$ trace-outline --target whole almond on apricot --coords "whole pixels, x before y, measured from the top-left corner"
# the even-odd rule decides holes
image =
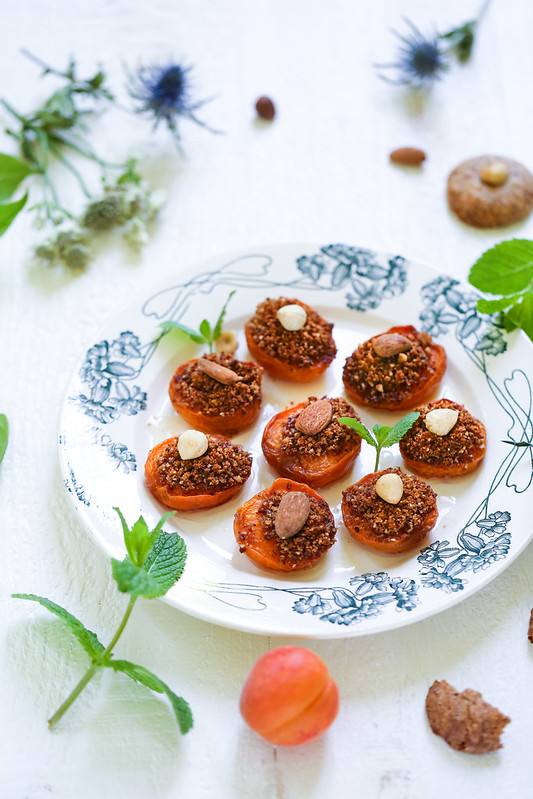
[[[290,491],[284,494],[277,509],[274,521],[274,525],[275,531],[279,538],[285,539],[290,538],[297,534],[305,524],[308,518],[310,510],[310,500],[308,495],[300,491]]]
[[[295,426],[298,431],[306,435],[315,435],[321,432],[330,422],[332,415],[332,406],[328,399],[322,399],[311,403],[302,410],[298,415],[295,422]]]
[[[426,155],[424,151],[420,149],[411,147],[404,147],[394,150],[390,155],[390,160],[394,163],[409,166],[420,166],[426,158]]]
[[[232,370],[214,361],[209,360],[205,358],[200,358],[198,361],[198,367],[205,373],[223,385],[232,385],[242,380],[243,379]]]
[[[407,337],[397,333],[385,333],[375,338],[372,343],[372,347],[375,353],[380,357],[391,357],[397,354],[406,352],[413,347],[413,342]]]

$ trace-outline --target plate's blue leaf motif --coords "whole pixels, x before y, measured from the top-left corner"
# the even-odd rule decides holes
[[[267,592],[291,595],[297,598],[291,609],[300,614],[311,614],[321,621],[344,626],[356,624],[367,618],[380,615],[387,605],[394,605],[397,611],[411,611],[419,604],[418,587],[414,580],[398,577],[392,578],[385,572],[361,574],[348,580],[351,588],[337,586],[332,588],[314,587],[289,588],[228,583],[213,584],[208,592],[204,587],[203,592],[208,593],[215,599],[227,603],[229,595],[239,600],[228,603],[243,609],[265,610],[267,606],[264,596]],[[249,598],[254,598],[255,603],[250,604]]]
[[[86,494],[84,487],[80,484],[74,472],[69,465],[69,475],[68,479],[65,479],[65,486],[69,492],[75,494],[78,500],[87,506],[90,506],[90,501]]]
[[[355,310],[366,311],[377,308],[384,299],[390,299],[403,293],[407,285],[407,271],[405,258],[398,256],[388,259],[384,264],[373,251],[341,244],[331,244],[321,248],[320,253],[310,256],[304,255],[297,259],[297,268],[319,288],[329,290],[338,290],[347,289],[346,300],[347,306]]]
[[[107,433],[103,433],[100,428],[96,427],[93,429],[95,442],[99,444],[105,448],[108,454],[115,464],[116,469],[121,468],[126,474],[137,469],[137,464],[135,454],[129,450],[125,444],[119,443],[115,443]]]
[[[123,331],[113,342],[101,341],[88,350],[80,372],[80,379],[89,389],[89,394],[79,393],[71,398],[74,403],[80,406],[85,414],[92,417],[103,424],[109,424],[124,414],[133,415],[146,408],[146,394],[136,385],[130,386],[126,383],[137,378],[143,368],[145,356],[138,337],[130,331]]]

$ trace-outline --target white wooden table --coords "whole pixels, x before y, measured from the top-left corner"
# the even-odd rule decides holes
[[[463,280],[482,251],[506,237],[533,238],[533,217],[513,229],[481,232],[462,226],[446,209],[445,185],[448,172],[463,159],[486,152],[501,153],[533,166],[531,153],[533,52],[530,45],[533,9],[519,0],[494,0],[483,21],[471,63],[453,68],[421,106],[406,101],[404,93],[378,80],[372,63],[393,59],[396,44],[391,32],[408,16],[424,30],[450,28],[476,15],[476,2],[354,2],[330,0],[188,2],[96,0],[90,4],[25,0],[2,9],[1,94],[23,111],[40,102],[49,88],[34,65],[20,54],[22,46],[60,69],[73,54],[85,72],[103,64],[117,93],[124,95],[123,67],[176,58],[192,65],[198,98],[214,96],[200,116],[226,133],[217,137],[187,122],[182,129],[186,158],[181,158],[163,129],[152,135],[149,125],[113,111],[94,126],[93,142],[113,159],[135,151],[145,155],[151,180],[171,193],[142,257],[133,257],[112,234],[102,242],[89,269],[79,276],[33,266],[28,253],[39,235],[24,212],[0,242],[0,410],[9,416],[12,438],[0,471],[1,638],[0,795],[6,799],[127,799],[184,797],[317,799],[330,796],[395,798],[532,796],[529,744],[533,735],[533,661],[526,630],[533,598],[533,550],[531,546],[496,580],[462,604],[415,625],[368,637],[301,642],[326,660],[342,694],[339,717],[324,738],[299,748],[275,750],[246,729],[237,709],[240,690],[249,668],[264,651],[287,641],[232,631],[188,616],[158,601],[139,601],[116,654],[149,667],[191,703],[195,728],[182,739],[167,704],[146,690],[112,674],[94,681],[52,734],[45,722],[83,672],[87,659],[68,631],[42,608],[10,599],[16,590],[44,595],[67,607],[107,642],[123,612],[124,598],[115,591],[108,561],[75,517],[60,474],[57,451],[58,414],[69,376],[81,355],[116,309],[149,293],[151,287],[176,280],[204,258],[269,242],[340,241],[402,253]],[[474,687],[511,717],[500,752],[478,758],[454,752],[430,732],[424,713],[424,697],[433,679],[445,679],[458,688]],[[416,174],[390,166],[388,152],[407,143],[422,147],[429,155],[422,171]],[[279,111],[271,126],[255,122],[254,102],[260,94],[272,95]],[[10,137],[1,134],[0,151],[13,152]],[[2,129],[10,122],[1,111]]]

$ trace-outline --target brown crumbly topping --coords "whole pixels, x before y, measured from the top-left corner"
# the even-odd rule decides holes
[[[328,399],[332,408],[332,415],[331,420],[321,432],[315,435],[307,435],[297,430],[295,426],[296,420],[302,409],[289,416],[283,426],[281,450],[284,454],[294,455],[299,454],[318,457],[330,453],[338,453],[344,449],[351,448],[360,438],[352,428],[338,422],[339,417],[350,417],[361,421],[359,417],[351,405],[342,398],[330,398],[324,397],[321,399]],[[304,408],[316,401],[317,397],[309,397],[305,404]]]
[[[297,534],[290,538],[282,539],[277,536],[274,525],[276,513],[284,493],[280,491],[270,491],[258,511],[258,515],[261,517],[265,538],[277,545],[282,563],[296,563],[304,559],[309,560],[319,557],[329,549],[335,541],[336,528],[329,507],[325,501],[310,497],[310,511],[306,522]]]
[[[208,436],[209,445],[205,454],[197,458],[184,460],[180,457],[177,446],[178,438],[172,439],[157,457],[156,466],[158,479],[171,490],[178,490],[184,494],[213,494],[245,482],[251,474],[252,456],[240,446],[218,437]]]
[[[426,712],[432,731],[443,738],[450,747],[456,750],[476,754],[481,754],[494,751],[502,747],[499,737],[511,719],[483,700],[482,695],[475,690],[467,689],[460,693],[444,680],[434,682],[430,688],[426,700]]]
[[[277,299],[267,299],[258,305],[254,317],[250,320],[248,329],[256,345],[260,347],[269,355],[288,364],[298,367],[309,367],[325,360],[332,361],[336,353],[336,348],[331,335],[333,325],[327,322],[313,309],[306,308],[307,314],[307,319],[303,328],[297,331],[288,331],[281,325],[276,315],[278,310],[285,305],[293,304],[304,305],[296,299],[290,299],[281,297]]]
[[[434,510],[437,496],[429,485],[421,480],[398,469],[389,468],[375,475],[365,482],[351,486],[343,492],[343,500],[350,505],[350,511],[359,518],[364,526],[371,528],[374,538],[385,541],[392,536],[397,537],[407,535],[423,526],[427,518]],[[393,472],[399,475],[403,484],[403,494],[398,504],[391,504],[379,497],[375,490],[375,485],[381,474]],[[355,526],[354,531],[358,532],[359,528]]]
[[[343,380],[370,403],[379,402],[385,397],[399,401],[420,383],[421,379],[425,380],[435,371],[430,361],[432,338],[426,332],[404,334],[414,343],[408,351],[388,357],[379,357],[373,349],[373,337],[360,345],[346,360],[343,372]]]
[[[230,354],[224,353],[202,355],[207,360],[215,362],[233,371],[243,379],[232,385],[225,385],[211,377],[201,370],[196,360],[188,364],[182,372],[174,376],[171,388],[177,399],[187,405],[187,407],[208,416],[221,416],[234,413],[237,409],[246,408],[261,400],[261,381],[263,370],[260,366],[250,362],[244,362],[234,359]]]
[[[410,459],[430,464],[452,465],[471,460],[473,452],[485,446],[486,437],[484,425],[475,419],[461,404],[442,398],[418,409],[420,416],[412,427],[401,440],[400,447],[402,454]],[[450,432],[443,437],[430,432],[425,425],[425,417],[430,411],[438,408],[450,408],[458,411],[459,415],[456,423]]]

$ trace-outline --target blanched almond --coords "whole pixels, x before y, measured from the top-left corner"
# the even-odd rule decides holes
[[[180,457],[184,460],[190,460],[201,456],[208,450],[208,438],[203,432],[192,429],[186,431],[179,436],[177,446]]]
[[[302,410],[298,415],[295,422],[296,429],[306,435],[315,435],[321,432],[330,422],[332,415],[332,406],[328,399],[322,399],[311,403]]]
[[[375,491],[383,500],[390,504],[398,504],[403,494],[403,483],[401,477],[396,473],[390,472],[381,476],[377,481],[375,485]]]
[[[427,429],[432,433],[439,436],[445,436],[451,431],[457,422],[459,414],[458,410],[450,408],[437,408],[428,412],[425,417],[425,424]]]
[[[375,353],[380,357],[390,357],[407,351],[412,348],[413,342],[407,337],[397,333],[386,333],[376,337],[373,341],[372,346]]]
[[[198,361],[198,367],[205,373],[223,385],[232,385],[242,380],[243,379],[232,370],[216,362],[201,357]]]
[[[297,331],[303,328],[307,320],[307,314],[305,309],[301,306],[297,304],[288,304],[280,308],[277,313],[277,318],[283,327],[289,331]]]
[[[276,512],[274,523],[275,531],[279,538],[286,539],[292,537],[299,532],[306,522],[310,511],[310,500],[308,495],[302,492],[292,491],[284,494]]]

